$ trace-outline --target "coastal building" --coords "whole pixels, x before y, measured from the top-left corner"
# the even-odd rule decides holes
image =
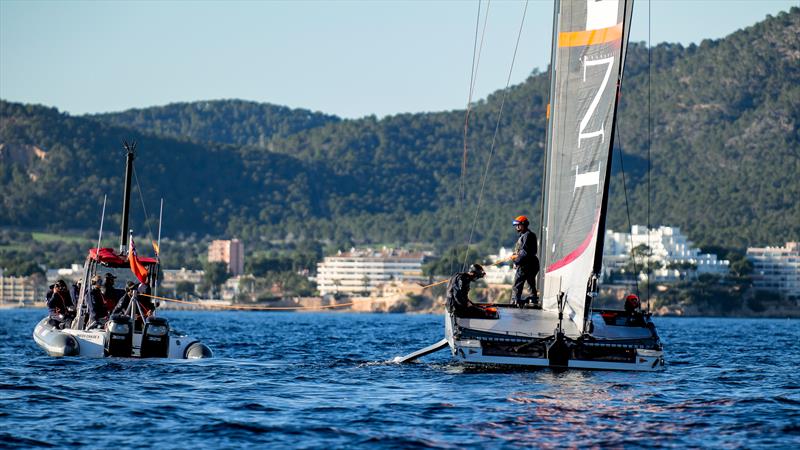
[[[254,300],[253,295],[255,291],[256,281],[252,275],[242,275],[229,278],[220,288],[220,295],[223,300]]]
[[[722,276],[728,275],[729,269],[729,260],[719,260],[715,254],[703,253],[682,233],[678,227],[661,226],[649,230],[646,226],[632,225],[631,233],[617,232],[607,229],[603,255],[603,275],[608,276],[612,271],[623,273],[629,268],[632,249],[642,246],[650,247],[649,261],[661,263],[662,268],[654,271],[653,275],[656,281],[674,281],[685,277],[690,271],[696,274],[712,274]],[[637,260],[638,265],[643,261]]]
[[[487,258],[491,263],[484,266],[486,274],[484,279],[487,284],[509,284],[513,283],[514,275],[515,272],[513,266],[510,262],[498,265],[491,265],[492,262],[508,259],[512,253],[512,250],[504,247],[501,247],[496,255],[491,255]]]
[[[192,270],[184,268],[178,270],[172,269],[168,270],[166,269],[162,270],[163,276],[162,280],[160,282],[160,286],[165,289],[170,290],[174,290],[179,282],[187,282],[196,286],[203,282],[204,272],[203,270]]]
[[[26,277],[12,276],[6,276],[0,267],[0,303],[21,306],[44,302],[47,289],[47,284],[42,281],[41,276],[30,276]]]
[[[237,239],[229,240],[215,240],[210,243],[208,250],[208,262],[224,262],[227,266],[228,272],[234,276],[240,275],[244,273],[244,252],[243,243]]]
[[[753,285],[758,290],[777,292],[791,299],[800,300],[800,242],[787,242],[785,246],[779,247],[765,247],[761,248],[753,247],[747,249],[747,257],[754,265],[753,277]]]
[[[384,248],[380,250],[368,249],[352,249],[348,252],[340,252],[336,255],[326,257],[317,266],[316,282],[321,295],[336,294],[343,294],[350,295],[369,292],[380,285],[392,281],[426,282],[427,278],[422,275],[422,265],[427,255],[421,252],[412,252],[401,249]]]
[[[79,264],[71,264],[70,268],[47,269],[46,274],[46,278],[48,285],[55,283],[57,280],[62,279],[71,284],[71,283],[75,282],[81,278],[83,274],[83,266]]]

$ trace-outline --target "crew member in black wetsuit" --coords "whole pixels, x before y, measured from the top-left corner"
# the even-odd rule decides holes
[[[89,295],[88,310],[89,317],[87,325],[87,328],[91,328],[103,325],[108,317],[109,314],[103,294],[101,290],[104,284],[103,279],[100,275],[96,275],[92,277]]]
[[[626,319],[624,324],[631,326],[642,326],[644,323],[644,319],[641,310],[641,303],[639,297],[635,294],[631,293],[626,297],[624,305]]]
[[[519,307],[524,307],[529,301],[536,304],[538,300],[538,295],[536,285],[536,280],[539,270],[539,260],[537,256],[537,236],[533,232],[529,230],[529,222],[526,216],[522,215],[515,218],[512,223],[515,227],[519,237],[515,245],[512,260],[516,268],[515,277],[512,289],[512,302]],[[531,290],[531,295],[523,300],[522,293],[526,282]]]
[[[129,281],[126,286],[125,293],[120,299],[113,311],[112,314],[126,314],[128,308],[130,304],[131,299],[135,296],[143,313],[145,318],[150,316],[155,309],[152,300],[149,296],[151,292],[149,285],[145,283],[136,283]],[[142,318],[137,316],[137,320]]]
[[[63,328],[66,323],[73,318],[75,313],[74,304],[68,290],[64,280],[58,280],[52,287],[52,291],[48,292],[47,299],[47,306],[49,310],[49,323],[59,328]]]
[[[468,297],[471,282],[484,277],[485,272],[480,264],[473,264],[470,268],[468,272],[459,272],[452,276],[447,285],[446,302],[447,310],[453,312],[457,317],[464,318],[492,318],[492,315],[482,308],[472,303]]]

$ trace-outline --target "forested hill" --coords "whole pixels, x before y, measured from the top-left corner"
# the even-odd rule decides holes
[[[134,128],[150,133],[173,137],[186,138],[200,142],[215,142],[231,144],[264,146],[266,142],[275,137],[288,136],[301,131],[340,121],[339,117],[302,109],[293,109],[283,106],[236,100],[217,100],[187,103],[174,103],[166,106],[127,110],[122,112],[102,114],[90,116],[115,125]]]
[[[379,119],[338,120],[334,117],[237,101],[199,102],[107,115],[71,117],[51,109],[2,102],[0,111],[0,191],[3,201],[1,226],[95,228],[103,192],[118,199],[123,161],[119,143],[123,138],[139,140],[141,152],[137,166],[148,204],[155,208],[159,195],[167,198],[167,233],[180,231],[240,235],[248,239],[302,236],[357,242],[433,242],[444,245],[465,242],[473,219],[477,217],[474,240],[494,245],[514,239],[508,218],[522,212],[538,218],[548,74],[533,73],[525,82],[509,89],[479,213],[475,210],[503,92],[476,103],[471,120],[465,201],[459,201],[464,111],[398,115]],[[681,226],[698,244],[731,247],[780,243],[800,236],[800,9],[795,8],[722,39],[689,46],[662,44],[652,50],[649,77],[646,47],[636,43],[629,49],[616,141],[623,149],[632,222],[646,223],[646,192],[648,97],[652,98],[651,223]],[[612,180],[609,227],[621,230],[628,225],[621,176],[616,172]]]

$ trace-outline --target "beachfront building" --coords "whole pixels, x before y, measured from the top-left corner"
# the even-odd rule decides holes
[[[369,248],[363,249],[352,249],[348,252],[339,251],[336,255],[326,257],[317,266],[316,282],[321,295],[338,294],[350,295],[370,292],[375,288],[390,281],[426,282],[427,278],[422,275],[422,265],[427,255],[421,252],[414,252],[383,247],[380,251]]]
[[[800,242],[787,242],[785,246],[779,247],[766,247],[760,248],[752,247],[747,249],[747,257],[754,265],[753,277],[753,285],[758,290],[776,292],[786,296],[791,299],[800,300]]]
[[[503,264],[493,265],[492,263],[496,261],[506,260],[512,255],[512,250],[504,247],[501,247],[496,255],[491,255],[487,258],[489,263],[484,266],[486,274],[484,279],[487,284],[509,284],[513,283],[515,271],[512,263],[508,262]]]
[[[234,276],[242,275],[244,272],[244,252],[243,243],[237,239],[229,240],[215,240],[210,243],[208,250],[208,262],[222,262],[226,264],[230,274]]]
[[[15,276],[6,276],[0,267],[0,304],[19,306],[29,306],[35,303],[44,303],[47,290],[47,285],[43,283],[40,277],[32,276],[25,277]]]
[[[654,271],[652,276],[658,281],[674,281],[685,277],[689,271],[688,267],[692,267],[692,272],[696,274],[710,274],[724,276],[729,273],[729,260],[719,260],[715,254],[703,253],[682,233],[678,227],[661,226],[649,230],[646,226],[633,225],[631,233],[606,231],[606,235],[603,256],[603,273],[607,276],[613,271],[623,273],[629,268],[632,249],[642,246],[648,246],[651,252],[650,261],[661,263],[662,268]],[[638,265],[643,261],[637,260]]]

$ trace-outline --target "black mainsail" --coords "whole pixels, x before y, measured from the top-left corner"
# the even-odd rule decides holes
[[[539,283],[543,292],[543,310],[558,311],[558,299],[563,296],[565,317],[574,322],[579,331],[583,332],[593,295],[596,291],[601,262],[614,127],[619,85],[621,81],[633,0],[556,0],[551,68],[551,85],[542,213],[541,250],[542,269]]]

